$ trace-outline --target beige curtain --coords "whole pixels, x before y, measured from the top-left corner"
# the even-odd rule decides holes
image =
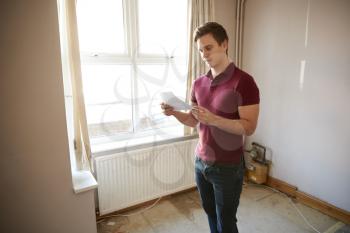
[[[236,3],[236,29],[235,48],[235,65],[240,68],[242,68],[242,58],[243,38],[243,28],[244,14],[245,4],[245,0],[237,0]]]
[[[189,35],[188,40],[188,52],[189,50],[188,59],[188,70],[187,89],[186,98],[187,102],[190,102],[192,85],[193,82],[197,77],[206,72],[206,65],[202,61],[199,53],[194,42],[194,37],[193,33],[196,28],[206,22],[213,21],[214,17],[214,0],[188,0],[188,34]],[[185,127],[185,135],[189,135],[194,133],[194,129],[189,127]]]
[[[58,0],[58,4],[60,24],[60,33],[62,57],[62,62],[64,81],[69,82],[70,90],[73,100],[74,136],[74,145],[77,169],[82,170],[92,170],[90,141],[89,139],[83,94],[82,78],[78,36],[76,10],[76,0]]]

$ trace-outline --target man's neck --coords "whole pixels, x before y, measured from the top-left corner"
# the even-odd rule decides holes
[[[219,64],[215,67],[213,67],[212,66],[211,71],[213,78],[214,78],[224,71],[228,66],[231,62],[229,58],[227,57],[223,62]]]

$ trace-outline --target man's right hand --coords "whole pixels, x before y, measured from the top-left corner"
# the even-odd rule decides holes
[[[174,111],[175,112],[172,106],[168,105],[163,102],[159,105],[161,105],[161,109],[163,110],[163,114],[167,115],[165,116],[170,116],[174,115]]]

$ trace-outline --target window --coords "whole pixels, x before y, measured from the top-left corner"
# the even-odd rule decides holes
[[[159,92],[171,90],[180,98],[185,99],[187,84],[187,0],[80,0],[77,4],[78,32],[82,62],[82,74],[89,134],[93,145],[109,142],[154,136],[160,139],[183,136],[184,132],[183,126],[172,117],[167,117],[161,114]]]

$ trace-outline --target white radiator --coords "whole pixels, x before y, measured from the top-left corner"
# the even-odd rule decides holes
[[[194,152],[198,139],[194,139],[185,141],[172,143],[143,149],[103,156],[95,158],[96,172],[98,183],[98,197],[100,214],[103,215],[109,213],[176,192],[195,186],[194,173]]]

